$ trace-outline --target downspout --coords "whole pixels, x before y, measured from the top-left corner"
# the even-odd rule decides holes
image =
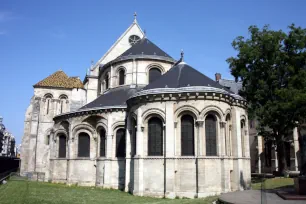
[[[135,57],[133,60],[134,64],[136,67],[136,87],[138,87],[138,82],[137,78],[138,74],[138,64],[136,64],[136,62]]]

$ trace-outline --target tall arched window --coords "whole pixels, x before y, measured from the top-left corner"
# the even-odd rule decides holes
[[[66,147],[67,145],[66,140],[66,136],[64,135],[60,135],[59,138],[59,146],[58,157],[61,158],[66,158]]]
[[[149,71],[149,83],[150,83],[154,81],[161,76],[161,72],[160,69],[156,68],[151,68]]]
[[[194,154],[194,120],[192,116],[188,115],[185,115],[181,117],[181,154],[184,156],[193,156]]]
[[[66,95],[62,95],[59,97],[60,101],[60,108],[59,106],[60,110],[59,113],[61,114],[65,112],[66,112],[66,104],[68,97]]]
[[[206,141],[206,155],[209,156],[216,156],[217,154],[217,146],[216,148],[217,142],[217,124],[215,116],[211,115],[207,115],[205,121],[205,133]]]
[[[245,133],[245,120],[241,120],[241,142],[242,156],[243,158],[245,155],[245,144],[244,146],[245,142],[245,137],[244,139]]]
[[[116,135],[116,157],[125,157],[126,155],[126,148],[125,133],[125,129],[121,128],[117,130]]]
[[[109,89],[109,85],[110,77],[108,72],[105,76],[105,90]]]
[[[78,141],[78,157],[90,157],[90,136],[86,133],[83,132],[79,134]]]
[[[106,156],[106,133],[104,128],[101,128],[100,133],[100,157],[102,157]]]
[[[132,147],[132,156],[135,156],[136,154],[136,146],[137,142],[136,139],[137,127],[137,123],[135,119],[133,118],[131,122],[132,130],[132,141],[131,139]]]
[[[50,111],[51,107],[51,101],[53,97],[51,94],[46,94],[44,98],[45,98],[45,106],[46,114],[48,115]]]
[[[151,156],[162,156],[163,154],[163,125],[162,120],[156,117],[152,117],[148,122],[148,155]]]
[[[231,155],[231,132],[230,128],[231,124],[231,119],[230,114],[227,114],[226,118],[225,133],[225,154],[227,155]]]
[[[119,85],[124,85],[125,83],[125,71],[122,69],[120,70],[118,76],[119,74]]]

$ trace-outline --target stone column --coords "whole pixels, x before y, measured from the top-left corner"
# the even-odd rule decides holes
[[[143,147],[144,143],[143,138],[143,127],[144,129],[142,122],[142,111],[140,106],[137,110],[137,125],[136,144],[136,154],[134,162],[134,194],[136,195],[143,196],[143,161]]]
[[[263,148],[262,140],[262,136],[259,136],[258,134],[257,138],[258,144],[257,143],[258,157],[258,173],[262,173],[262,166],[261,155],[263,154],[263,150],[262,146]]]
[[[113,136],[112,125],[113,119],[111,113],[108,113],[108,121],[107,128],[106,153],[105,167],[104,176],[105,180],[104,187],[110,188],[111,186],[112,188],[112,169],[113,151],[113,147],[112,149],[113,141]]]
[[[204,121],[203,120],[199,120],[197,121],[198,135],[198,139],[197,146],[198,150],[196,154],[198,156],[202,156],[206,154],[203,153],[205,148],[204,149],[203,143],[204,141],[202,140],[206,139],[202,136],[204,135],[203,133],[204,129],[203,131],[204,128],[203,127]]]
[[[218,153],[220,153],[217,155],[221,156],[224,156],[226,154],[225,151],[225,143],[226,145],[225,138],[226,140],[225,135],[225,127],[226,123],[222,121],[220,123],[220,131],[219,142],[218,140],[219,148],[221,143],[221,152],[219,149]]]
[[[294,148],[294,151],[295,155],[294,153],[295,163],[295,171],[299,171],[299,162],[297,154],[299,150],[299,146],[298,135],[298,131],[296,126],[293,131]]]
[[[130,188],[130,172],[131,154],[131,135],[133,134],[130,134],[132,130],[131,123],[131,118],[129,115],[127,118],[126,135],[126,160],[125,177],[125,191],[128,192]]]

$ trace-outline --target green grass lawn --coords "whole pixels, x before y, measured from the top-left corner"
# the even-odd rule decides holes
[[[134,196],[118,190],[111,190],[92,187],[79,187],[75,186],[71,187],[61,184],[44,183],[40,182],[22,181],[11,180],[6,184],[0,186],[0,203],[3,204],[51,204],[97,204],[101,203],[106,204],[110,203],[115,204],[126,204],[131,203],[135,204],[142,203],[163,204],[161,203],[174,204],[188,204],[186,203],[195,204],[210,204],[218,198],[216,197],[210,197],[203,199],[166,199]]]
[[[261,189],[261,181],[263,181],[263,189],[274,189],[287,186],[291,186],[295,183],[294,182],[292,178],[273,178],[269,179],[263,179],[265,180],[259,179],[253,180],[252,185],[252,189],[259,190]]]

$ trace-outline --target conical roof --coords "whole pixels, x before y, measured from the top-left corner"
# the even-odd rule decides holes
[[[214,87],[215,88],[223,89],[231,93],[229,90],[215,81],[203,74],[187,64],[183,62],[181,62],[173,67],[167,72],[163,75],[151,83],[146,86],[143,90],[155,89],[160,88],[178,88],[196,86]]]
[[[162,50],[147,38],[145,37],[135,44],[121,55],[120,56],[120,57],[124,57],[134,55],[148,55],[159,56],[163,57],[172,58],[172,57]]]
[[[46,87],[65,88],[84,88],[82,81],[77,77],[68,77],[64,72],[60,70],[61,71],[57,71],[51,75],[40,81],[36,84],[34,85],[35,89],[37,87]]]

